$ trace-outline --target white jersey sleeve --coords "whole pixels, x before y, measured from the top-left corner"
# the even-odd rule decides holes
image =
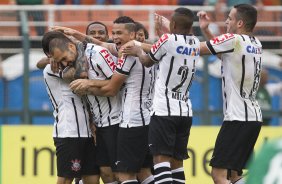
[[[206,42],[207,46],[212,54],[214,55],[224,53],[233,52],[236,45],[235,39],[235,35],[230,33],[228,33],[219,36],[211,40]]]
[[[123,55],[118,61],[118,62],[117,66],[116,71],[121,74],[129,76],[127,75],[129,75],[131,70],[134,66],[136,64],[136,60],[135,57],[131,56],[127,56]]]
[[[89,75],[93,75],[96,76],[101,79],[107,79],[111,78],[112,74],[116,67],[116,65],[114,61],[112,56],[108,50],[104,48],[97,45],[92,44],[88,44],[86,50],[86,55],[89,62],[90,68],[91,69]]]
[[[162,35],[159,39],[151,48],[149,56],[150,56],[153,61],[157,62],[159,61],[166,55],[167,51],[167,47],[165,43],[167,42],[169,37],[168,34],[163,34],[165,35]]]

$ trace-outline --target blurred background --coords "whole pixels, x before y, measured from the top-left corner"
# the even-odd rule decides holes
[[[53,125],[52,108],[47,95],[41,70],[36,69],[36,62],[44,56],[41,47],[42,36],[50,26],[66,26],[85,32],[86,26],[92,21],[100,21],[107,25],[111,35],[112,21],[119,16],[126,15],[143,24],[149,32],[149,41],[153,42],[158,38],[155,32],[154,21],[154,13],[160,14],[168,18],[173,10],[178,6],[186,6],[196,13],[201,10],[207,11],[214,22],[210,27],[216,36],[226,31],[224,22],[229,9],[233,5],[231,0],[158,0],[154,1],[148,0],[46,0],[0,0],[0,124],[4,125],[9,124],[40,124]],[[263,63],[264,73],[261,85],[262,93],[257,94],[263,109],[263,114],[267,125],[276,126],[282,125],[282,48],[282,8],[280,0],[251,1],[243,0],[243,2],[252,3],[259,9],[258,22],[254,33],[262,42],[264,51],[263,56]],[[196,77],[191,88],[190,96],[193,104],[194,114],[193,125],[222,125],[222,100],[220,71],[221,65],[220,60],[213,56],[201,57],[201,61],[197,65]],[[194,34],[203,40],[198,24],[197,19],[194,24]]]

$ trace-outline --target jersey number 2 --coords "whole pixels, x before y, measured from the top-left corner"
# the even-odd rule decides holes
[[[179,84],[175,86],[172,90],[173,92],[177,92],[183,85],[187,78],[188,74],[188,70],[189,70],[187,66],[181,66],[178,71],[177,74],[180,75],[181,75],[181,80]]]

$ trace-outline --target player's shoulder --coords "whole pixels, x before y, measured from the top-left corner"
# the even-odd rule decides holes
[[[107,49],[103,47],[92,43],[88,43],[86,46],[85,53],[88,54],[93,54],[91,55],[99,53],[100,52],[103,50],[107,50]]]
[[[52,72],[51,67],[50,63],[49,65],[48,63],[43,70],[43,74],[46,75],[44,74]]]
[[[211,44],[215,45],[224,43],[228,41],[232,41],[237,39],[236,38],[240,35],[236,34],[230,33],[224,33],[226,34],[222,34],[218,36],[217,36],[214,38],[210,40]]]

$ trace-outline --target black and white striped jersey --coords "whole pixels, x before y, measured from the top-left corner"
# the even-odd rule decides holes
[[[138,57],[128,56],[124,56],[119,59],[116,71],[120,74],[128,76],[125,82],[125,85],[122,90],[122,122],[120,126],[126,128],[148,125],[150,120],[150,110],[152,101],[151,100],[151,91],[152,93],[151,85],[153,82],[153,77],[152,73],[151,68],[147,68],[142,65]]]
[[[222,66],[222,88],[223,100],[224,120],[229,121],[237,120],[238,121],[262,121],[262,116],[260,108],[256,99],[256,94],[259,86],[262,60],[262,46],[260,42],[257,38],[251,36],[226,33],[206,42],[207,46],[212,54],[221,54]]]
[[[149,55],[154,62],[159,62],[159,68],[155,85],[153,103],[153,113],[159,116],[187,116],[192,117],[192,106],[191,102],[189,98],[189,89],[192,83],[196,68],[195,67],[199,58],[200,47],[200,43],[197,37],[189,35],[164,34],[152,47]]]
[[[85,104],[83,100],[79,97],[73,93],[69,87],[69,83],[64,82],[61,77],[61,73],[53,73],[49,64],[45,68],[43,72],[46,88],[48,94],[53,107],[54,108],[53,115],[55,119],[54,123],[53,136],[57,138],[76,137],[91,137],[91,134],[89,126],[89,118],[87,109]]]
[[[120,115],[121,109],[121,97],[119,93],[114,97],[105,97],[89,95],[87,96],[90,104],[91,104],[91,109],[94,115],[94,121],[98,127],[104,127],[120,123],[121,119]],[[114,72],[116,67],[116,62],[113,57],[111,53],[105,48],[94,44],[87,44],[85,52],[89,65],[89,69],[88,74],[89,79],[94,79],[103,80],[110,79],[113,74],[113,70]]]

